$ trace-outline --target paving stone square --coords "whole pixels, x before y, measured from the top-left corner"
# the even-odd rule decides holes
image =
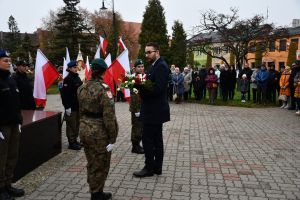
[[[191,200],[204,199],[219,200],[223,199],[240,200],[263,200],[300,199],[300,117],[295,115],[294,112],[278,108],[247,108],[205,105],[193,103],[186,103],[178,104],[170,103],[171,115],[171,121],[164,124],[163,130],[165,153],[162,175],[144,178],[136,178],[131,175],[135,170],[140,169],[144,166],[144,156],[131,153],[130,129],[131,130],[129,107],[127,103],[116,102],[116,110],[119,127],[119,134],[112,156],[110,172],[104,189],[113,193],[113,200]],[[86,161],[83,150],[79,151],[68,150],[64,123],[63,128],[63,152],[38,168],[19,181],[17,185],[25,188],[27,195],[18,199],[32,200],[52,199],[56,200],[63,199],[81,200],[90,199],[89,189],[86,180]],[[63,111],[59,95],[49,95],[46,110]]]

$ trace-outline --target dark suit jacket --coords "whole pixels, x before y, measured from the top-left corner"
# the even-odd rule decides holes
[[[144,88],[140,88],[140,93],[142,101],[141,105],[140,118],[143,123],[152,124],[160,124],[165,122],[170,121],[170,110],[167,97],[167,90],[169,75],[169,68],[166,62],[160,57],[155,63],[155,64],[150,67],[147,72],[147,79],[152,81],[154,84],[153,90],[148,90]]]

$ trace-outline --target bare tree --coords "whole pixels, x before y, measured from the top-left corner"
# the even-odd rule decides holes
[[[222,60],[225,64],[229,66],[229,64],[223,53],[225,51],[226,53],[231,52],[235,56],[237,68],[241,69],[243,62],[247,61],[247,55],[255,46],[258,41],[264,51],[268,51],[269,42],[274,40],[279,37],[287,36],[287,32],[285,28],[275,28],[273,24],[266,24],[263,16],[257,15],[251,18],[240,20],[238,14],[238,9],[234,8],[230,9],[231,14],[218,14],[213,10],[209,10],[202,13],[200,24],[197,28],[200,34],[191,39],[189,44],[191,49],[194,50],[200,51],[214,58]],[[219,48],[219,52],[214,51],[216,47]]]

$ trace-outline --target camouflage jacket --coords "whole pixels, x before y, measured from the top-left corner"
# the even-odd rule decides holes
[[[136,95],[136,92],[135,94],[131,88],[130,93],[130,104],[129,111],[133,113],[141,112],[140,111],[141,104],[141,100],[138,92]]]
[[[102,80],[90,80],[78,88],[77,95],[78,95],[80,119],[84,118],[89,120],[89,115],[97,115],[103,122],[103,127],[100,128],[106,131],[108,141],[105,142],[112,144],[116,142],[118,131],[118,126],[116,117],[115,112],[115,108],[113,96],[109,87],[105,84],[104,84]]]

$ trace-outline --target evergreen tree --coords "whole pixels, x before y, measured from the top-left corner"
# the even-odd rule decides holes
[[[187,59],[187,64],[194,65],[195,65],[194,58],[194,54],[192,50],[189,50],[187,54],[187,58],[186,61]]]
[[[148,4],[146,7],[145,14],[144,12],[141,28],[141,32],[139,38],[140,49],[138,58],[144,58],[145,55],[144,50],[145,52],[145,47],[148,42],[155,42],[159,44],[160,48],[160,53],[162,57],[166,58],[167,62],[169,60],[168,57],[168,50],[169,46],[168,43],[167,26],[165,18],[164,8],[161,5],[160,1],[158,0],[149,0]]]
[[[182,68],[186,65],[187,51],[186,34],[183,28],[183,24],[178,21],[175,21],[173,26],[172,29],[173,31],[172,36],[172,40],[170,50],[170,59],[171,63]]]
[[[12,57],[18,58],[25,61],[29,62],[29,54],[31,54],[31,56],[34,52],[34,48],[32,44],[32,42],[28,34],[26,33],[25,32],[24,37],[21,43],[17,48],[16,50],[12,55]]]
[[[255,58],[255,66],[258,66],[262,64],[262,55],[263,51],[262,53],[262,48],[261,44],[257,43],[256,45]]]
[[[20,31],[17,25],[17,23],[14,17],[11,15],[8,20],[8,22],[9,32],[7,37],[4,42],[4,49],[11,53],[15,52],[18,46],[20,45],[21,39]]]
[[[212,53],[208,54],[207,53],[206,67],[207,68],[212,67],[212,57],[209,55]]]
[[[292,63],[294,63],[296,59],[296,52],[298,48],[297,49],[298,45],[298,44],[294,42],[291,42],[290,46],[289,47],[287,62],[288,67],[289,66],[292,66]]]
[[[65,6],[59,11],[57,15],[57,19],[55,22],[55,34],[51,51],[49,58],[57,64],[61,64],[62,62],[63,56],[65,56],[65,47],[68,47],[69,49],[71,59],[76,59],[78,51],[79,44],[81,44],[81,50],[85,55],[85,53],[90,54],[89,48],[93,40],[88,34],[84,32],[88,27],[84,24],[84,20],[76,7],[80,0],[64,0]]]

